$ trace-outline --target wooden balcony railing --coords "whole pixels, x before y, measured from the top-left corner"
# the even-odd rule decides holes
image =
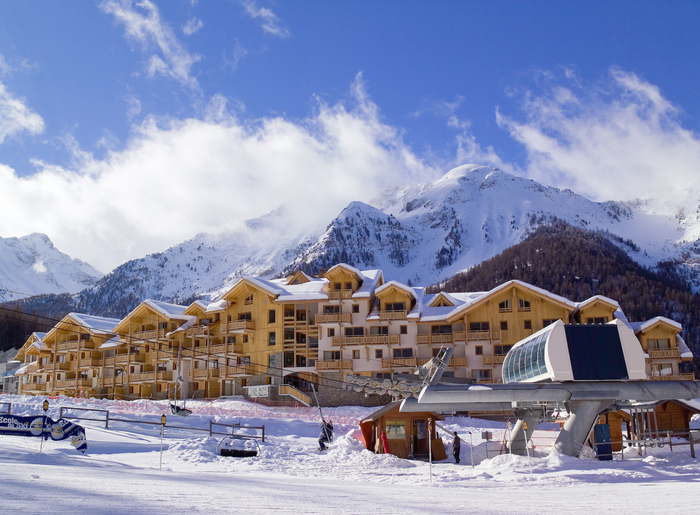
[[[145,363],[146,359],[145,354],[135,353],[130,354],[117,354],[115,357],[115,363],[119,364],[123,364],[128,362],[137,363]]]
[[[696,377],[692,374],[686,374],[664,375],[662,376],[658,375],[654,375],[650,376],[650,380],[655,381],[694,381]]]
[[[78,366],[79,368],[88,367],[97,367],[101,365],[101,360],[98,358],[80,358],[78,361]]]
[[[680,359],[680,350],[676,349],[672,349],[654,350],[651,349],[648,351],[649,359]]]
[[[421,335],[417,335],[417,344],[437,344],[454,343],[454,337],[451,333],[449,334],[439,334]]]
[[[353,371],[353,364],[352,360],[341,361],[339,360],[337,361],[316,361],[315,366],[317,370],[348,370]]]
[[[402,311],[380,312],[380,320],[384,321],[399,320],[405,320],[407,317],[407,311]]]
[[[469,331],[467,334],[468,341],[500,341],[501,337],[501,332],[498,330],[491,331]]]
[[[230,365],[226,366],[221,366],[219,370],[220,370],[220,377],[231,378],[239,377],[244,376],[255,375],[255,371],[253,367],[249,365]]]
[[[145,372],[141,373],[137,373],[129,374],[128,379],[129,383],[147,382],[151,382],[155,381],[156,373],[154,372]]]
[[[458,358],[453,357],[448,364],[448,366],[465,367],[467,366],[467,357],[456,357]]]
[[[484,365],[493,365],[502,364],[504,363],[505,355],[484,355],[483,357],[483,361]]]
[[[131,335],[132,341],[133,339],[140,340],[156,340],[160,338],[165,338],[166,331],[163,329],[156,330],[138,331],[132,333]]]
[[[59,352],[62,352],[72,350],[74,350],[78,348],[78,340],[73,341],[63,342],[57,344],[57,348],[55,349]]]
[[[238,320],[240,321],[227,322],[229,323],[222,322],[222,331],[231,332],[255,331],[255,322],[246,320]],[[226,327],[224,330],[224,325]]]
[[[376,335],[372,336],[342,337],[332,337],[332,346],[351,345],[367,345],[378,344],[389,345],[394,344],[398,345],[400,342],[400,335]]]
[[[33,373],[37,372],[40,368],[39,367],[39,363],[37,362],[33,363],[32,363],[27,366],[26,373]]]
[[[295,388],[289,385],[279,385],[279,395],[284,395],[291,396],[309,407],[311,403],[311,398],[307,395]]]
[[[110,356],[112,357],[106,357],[104,358],[104,362],[105,366],[112,366],[115,364],[116,360],[115,356]]]
[[[23,390],[34,391],[46,391],[46,383],[29,383],[21,385]]]
[[[190,370],[190,375],[189,373],[191,379],[198,379],[217,378],[220,376],[220,372],[218,368],[210,368],[208,369],[198,369]]]
[[[334,290],[329,292],[328,296],[329,300],[346,300],[351,299],[353,294],[352,290]]]
[[[337,313],[333,314],[316,314],[316,324],[329,323],[351,323],[352,319],[352,313]]]

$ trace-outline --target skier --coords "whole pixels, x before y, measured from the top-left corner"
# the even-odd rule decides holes
[[[460,463],[460,458],[461,440],[456,431],[454,432],[453,433],[454,437],[453,448],[453,454],[455,461],[456,465]]]
[[[323,451],[326,450],[325,442],[331,443],[333,439],[333,428],[332,419],[327,422],[323,421],[321,425],[321,432],[319,436],[319,451]]]

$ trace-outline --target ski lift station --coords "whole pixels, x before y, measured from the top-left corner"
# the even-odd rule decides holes
[[[476,411],[513,412],[517,420],[509,439],[510,452],[525,455],[528,440],[540,422],[553,420],[562,413],[569,414],[555,444],[556,449],[567,455],[578,456],[586,442],[600,414],[632,406],[637,403],[654,403],[658,401],[700,398],[700,381],[649,381],[645,371],[645,355],[632,330],[619,320],[604,325],[567,325],[559,321],[516,343],[503,360],[503,384],[476,385],[472,384],[439,384],[445,365],[451,357],[452,349],[445,349],[423,369],[423,389],[417,398],[406,398],[401,405],[401,412],[461,412]]]

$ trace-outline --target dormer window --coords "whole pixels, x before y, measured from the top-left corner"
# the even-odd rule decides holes
[[[244,303],[246,304],[244,305],[249,305],[253,304],[253,295],[252,293],[246,297]]]
[[[346,282],[345,285],[345,289],[348,290],[352,290],[352,283],[350,282]]]
[[[385,306],[385,310],[389,312],[400,312],[405,310],[405,303],[401,302],[397,303],[386,303]]]
[[[341,290],[341,284],[340,282],[336,282],[335,284],[334,282],[334,290],[338,290],[337,291]]]
[[[518,310],[521,311],[529,311],[531,310],[531,306],[530,302],[523,299],[518,298]]]
[[[500,303],[499,304],[499,312],[511,312],[512,310],[511,299],[507,299]],[[521,301],[521,299],[518,300]]]

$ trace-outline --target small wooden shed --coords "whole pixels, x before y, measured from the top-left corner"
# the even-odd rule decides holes
[[[447,459],[443,442],[438,436],[435,424],[437,420],[441,421],[445,418],[433,412],[417,412],[403,413],[399,411],[401,402],[391,402],[360,422],[360,426],[363,436],[366,449],[370,450],[376,453],[384,453],[383,436],[385,434],[389,453],[401,458],[427,458],[429,454],[429,435],[432,436],[433,460]]]

